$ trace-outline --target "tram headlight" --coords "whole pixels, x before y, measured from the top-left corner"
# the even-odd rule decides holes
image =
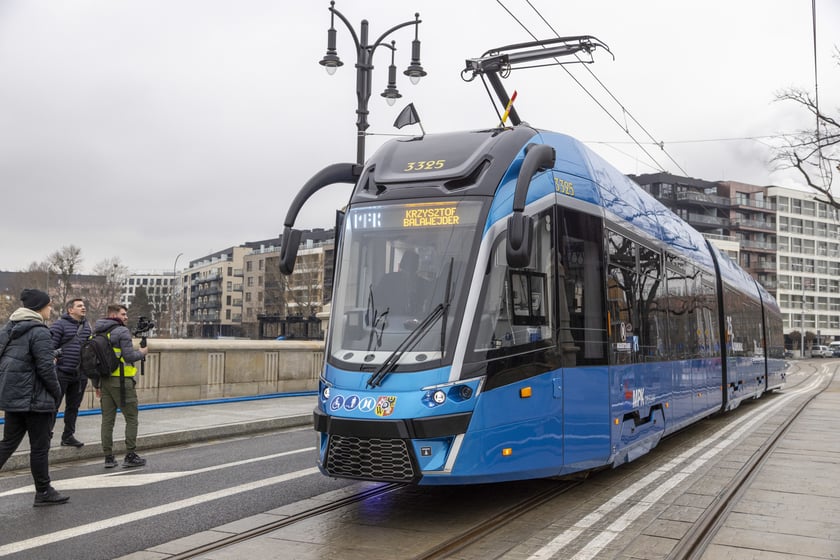
[[[434,402],[439,405],[443,404],[446,400],[447,397],[445,392],[441,390],[437,390],[433,393],[432,397]]]
[[[323,398],[324,400],[328,400],[330,396],[330,388],[329,386],[325,386],[322,392]]]

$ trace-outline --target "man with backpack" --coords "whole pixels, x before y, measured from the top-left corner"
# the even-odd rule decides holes
[[[133,362],[145,360],[148,349],[144,346],[138,349],[134,348],[131,332],[126,326],[128,317],[126,305],[112,304],[107,307],[107,317],[97,320],[94,327],[94,336],[103,333],[110,339],[110,344],[119,361],[118,367],[107,377],[94,381],[96,396],[100,398],[102,414],[101,439],[103,451],[105,455],[105,468],[112,468],[118,466],[113,454],[113,430],[116,418],[116,411],[119,406],[125,421],[125,437],[126,455],[122,463],[125,468],[140,467],[146,464],[146,460],[136,454],[136,441],[139,422],[138,415],[138,402],[135,377],[137,370]]]
[[[77,298],[66,303],[66,312],[55,322],[51,325],[50,329],[56,357],[56,371],[65,403],[64,420],[64,427],[61,439],[61,446],[83,447],[84,443],[75,438],[76,424],[79,408],[82,402],[87,384],[87,378],[79,372],[81,346],[83,341],[90,336],[91,330],[86,320],[86,308],[83,299]]]
[[[24,289],[20,295],[22,306],[11,314],[9,321],[0,331],[0,409],[5,412],[3,436],[0,446],[0,469],[20,444],[24,436],[28,433],[30,446],[30,468],[36,492],[33,505],[37,507],[63,504],[70,500],[52,487],[49,472],[50,431],[57,403],[61,397],[61,389],[54,369],[53,346],[46,322],[51,313],[50,296],[45,292],[35,289]]]

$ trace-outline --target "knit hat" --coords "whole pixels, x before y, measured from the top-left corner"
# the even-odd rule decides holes
[[[49,295],[43,291],[35,289],[24,289],[21,293],[20,298],[25,308],[35,311],[39,311],[50,303],[51,300]]]

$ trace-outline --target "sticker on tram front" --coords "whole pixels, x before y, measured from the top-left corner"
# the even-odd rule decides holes
[[[383,396],[378,398],[375,409],[375,414],[378,416],[387,416],[391,415],[394,411],[397,398],[396,396]]]
[[[344,399],[341,395],[337,395],[331,400],[330,405],[330,411],[337,411],[341,409],[344,403]]]
[[[344,406],[345,410],[351,411],[355,409],[359,404],[360,400],[357,395],[351,395],[347,397]]]

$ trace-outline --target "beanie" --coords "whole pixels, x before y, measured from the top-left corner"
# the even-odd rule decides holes
[[[45,292],[35,289],[24,289],[21,293],[20,298],[25,308],[36,311],[39,311],[50,303],[50,296]]]

